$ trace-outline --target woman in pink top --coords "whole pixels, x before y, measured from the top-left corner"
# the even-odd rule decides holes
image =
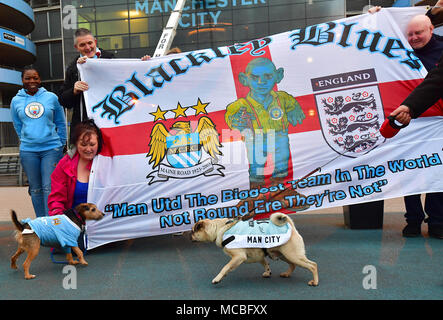
[[[103,140],[100,130],[95,124],[93,120],[86,120],[76,125],[71,140],[75,148],[71,149],[58,163],[51,176],[51,192],[48,199],[49,216],[62,214],[66,209],[74,208],[78,203],[87,202],[87,192],[90,172],[93,158],[101,151],[103,144]]]

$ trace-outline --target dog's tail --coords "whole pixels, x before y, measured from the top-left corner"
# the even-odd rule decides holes
[[[276,225],[278,226],[282,226],[288,223],[295,229],[292,219],[287,215],[280,212],[275,212],[277,213],[273,213],[270,217],[271,222]]]
[[[21,232],[22,231],[24,230],[24,226],[18,221],[16,212],[13,210],[11,210],[11,219],[15,226],[17,230]]]

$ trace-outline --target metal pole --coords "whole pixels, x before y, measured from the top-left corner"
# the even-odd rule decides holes
[[[170,16],[166,26],[163,31],[153,56],[153,58],[157,57],[164,56],[170,48],[176,33],[177,26],[180,19],[182,11],[184,7],[186,0],[178,0],[175,7]]]

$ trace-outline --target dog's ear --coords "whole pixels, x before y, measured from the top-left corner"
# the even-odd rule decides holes
[[[89,209],[89,205],[85,203],[80,203],[82,204],[77,205],[75,208],[76,211],[80,214]]]
[[[194,228],[194,232],[196,232],[202,229],[203,227],[203,221],[200,221],[195,224],[193,230]]]

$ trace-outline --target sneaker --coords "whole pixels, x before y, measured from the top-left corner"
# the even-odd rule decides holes
[[[435,238],[439,239],[443,239],[443,225],[428,225],[428,232],[429,236]]]
[[[403,236],[406,237],[416,237],[421,236],[421,224],[407,224],[402,231]]]

